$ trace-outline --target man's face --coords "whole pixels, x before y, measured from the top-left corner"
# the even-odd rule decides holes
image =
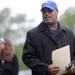
[[[55,10],[48,9],[47,8],[43,10],[42,11],[43,22],[48,23],[53,23],[57,21],[57,18],[58,12],[59,11]]]

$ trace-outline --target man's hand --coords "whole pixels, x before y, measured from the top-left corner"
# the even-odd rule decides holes
[[[61,69],[57,66],[53,65],[49,65],[48,68],[48,73],[53,74],[55,74],[59,72],[60,70]]]

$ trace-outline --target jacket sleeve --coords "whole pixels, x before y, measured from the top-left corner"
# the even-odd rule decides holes
[[[19,69],[18,59],[16,55],[15,55],[13,59],[13,67],[12,72],[13,74],[11,75],[18,75]]]
[[[18,65],[18,61],[16,56],[15,55],[12,62],[7,62],[6,60],[3,66],[3,74],[6,75],[4,74],[10,75],[8,74],[14,75],[18,75],[19,68]]]
[[[73,52],[72,63],[75,64],[75,35],[73,35]]]
[[[28,32],[27,35],[27,37],[24,45],[22,58],[24,63],[25,64],[30,68],[32,68],[30,69],[36,73],[36,74],[41,75],[47,75],[45,74],[49,71],[47,71],[48,67],[48,64],[45,63],[40,60],[36,55],[36,51],[37,49],[35,45],[34,38],[31,33]],[[37,39],[37,36],[36,37]]]

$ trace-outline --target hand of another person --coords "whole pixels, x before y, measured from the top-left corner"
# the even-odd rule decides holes
[[[3,57],[3,53],[1,49],[0,50],[0,60],[4,59],[3,58],[2,55]]]
[[[4,53],[4,59],[8,62],[12,62],[14,54],[13,52],[13,48],[10,40],[9,39],[5,39],[4,37],[4,39],[6,43]]]
[[[9,52],[6,52],[5,55],[5,60],[8,62],[12,62],[13,58],[13,53]]]
[[[11,46],[6,46],[6,49],[4,53],[5,60],[8,62],[11,62],[13,60],[13,56],[14,54],[12,50]]]
[[[2,60],[3,59],[3,55],[5,47],[5,45],[1,40],[0,38],[0,59]]]
[[[4,49],[5,47],[5,43],[4,45],[1,41],[0,44],[0,50]]]
[[[72,63],[71,67],[66,67],[65,70],[66,68],[66,72],[71,73],[75,73],[75,65],[73,64]]]
[[[51,65],[49,65],[48,68],[48,73],[53,74],[55,74],[59,72],[60,70],[59,66]]]

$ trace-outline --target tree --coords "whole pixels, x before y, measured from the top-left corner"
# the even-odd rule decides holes
[[[75,8],[73,7],[71,7],[65,11],[63,15],[60,16],[59,21],[64,25],[73,31],[74,31],[75,27]]]
[[[17,31],[13,36],[13,32],[14,34],[14,30],[12,30],[12,27],[15,22],[15,25],[18,25],[22,26],[22,23],[25,22],[25,17],[26,19],[25,14],[18,14],[15,16],[11,16],[11,9],[9,8],[4,8],[4,9],[0,11],[0,37],[8,37],[14,36],[18,35],[17,34]],[[17,30],[15,31],[19,30],[18,29],[17,27]],[[18,26],[17,26],[18,27],[20,27]],[[16,27],[16,26],[15,26],[15,27]]]
[[[4,9],[0,11],[0,37],[7,37],[12,38],[13,42],[16,43],[17,43],[16,41],[20,40],[18,43],[19,43],[24,42],[25,38],[25,35],[27,31],[31,28],[33,28],[29,26],[27,29],[26,25],[27,26],[33,23],[35,21],[33,19],[29,20],[27,20],[26,15],[27,14],[20,14],[20,13],[15,16],[12,16],[11,13],[12,12],[10,8],[4,8]]]

